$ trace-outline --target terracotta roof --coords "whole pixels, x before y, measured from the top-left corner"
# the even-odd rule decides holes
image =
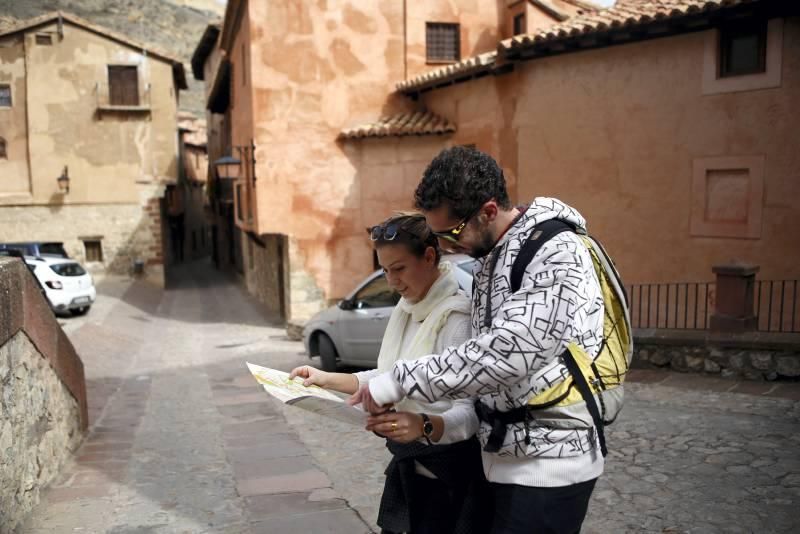
[[[396,90],[406,93],[413,93],[464,81],[487,74],[496,74],[513,69],[514,61],[519,57],[521,52],[539,47],[538,53],[526,55],[545,55],[553,52],[561,41],[574,41],[576,37],[586,37],[614,30],[634,29],[663,21],[671,21],[686,17],[758,3],[766,3],[770,0],[618,0],[614,6],[608,9],[592,10],[530,34],[519,35],[500,42],[497,51],[483,54],[429,72],[397,84]],[[565,0],[575,5],[584,4],[586,9],[593,9],[593,4],[578,0]],[[586,46],[605,46],[602,41]],[[629,40],[637,40],[635,33]]]
[[[59,19],[122,44],[138,50],[146,51],[148,55],[171,64],[177,85],[181,89],[188,89],[182,61],[178,58],[158,48],[138,42],[125,35],[94,24],[73,14],[59,11],[53,11],[39,16],[21,21],[17,24],[0,31],[0,38],[48,24]]]
[[[364,124],[345,129],[340,133],[339,138],[344,139],[354,139],[370,137],[404,136],[415,135],[427,135],[451,133],[456,131],[456,127],[446,119],[427,111],[415,111],[417,112],[404,113],[382,118],[376,122]]]
[[[761,0],[618,0],[613,7],[599,11],[587,13],[530,34],[519,35],[501,42],[499,46],[500,51],[512,52],[518,49],[529,48],[538,44],[551,43],[610,30],[634,28],[655,22],[678,18],[707,11],[714,11],[760,1]]]
[[[397,84],[396,89],[401,92],[413,89],[419,89],[424,87],[437,85],[437,82],[444,80],[455,80],[463,77],[467,78],[489,73],[494,65],[497,55],[496,51],[492,51],[465,59],[456,63],[435,69],[421,75]]]

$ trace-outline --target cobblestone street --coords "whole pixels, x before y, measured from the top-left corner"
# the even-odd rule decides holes
[[[61,321],[85,363],[89,396],[90,434],[21,531],[40,533],[317,532],[357,533],[374,531],[384,467],[388,458],[382,442],[370,433],[272,401],[248,374],[244,361],[286,370],[308,361],[300,343],[287,340],[283,329],[272,324],[261,308],[234,281],[216,273],[208,263],[201,262],[180,266],[172,278],[179,282],[165,292],[143,284],[107,279],[100,284],[98,302],[86,317]],[[751,383],[655,371],[635,371],[621,419],[609,428],[609,455],[606,470],[593,496],[584,533],[638,532],[792,532],[798,529],[796,509],[800,494],[800,384]]]

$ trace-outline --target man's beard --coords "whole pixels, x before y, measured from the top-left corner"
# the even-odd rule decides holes
[[[468,255],[476,259],[479,259],[484,257],[490,253],[494,247],[495,241],[487,227],[481,230],[481,237],[479,243],[473,247],[471,251],[468,252]]]

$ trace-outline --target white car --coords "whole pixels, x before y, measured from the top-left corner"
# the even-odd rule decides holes
[[[338,365],[352,365],[362,367],[375,367],[383,335],[394,307],[401,297],[390,288],[382,270],[377,270],[360,283],[349,295],[337,304],[314,315],[304,326],[303,337],[306,351],[310,357],[319,356],[321,367],[327,371],[335,371]],[[455,267],[454,272],[461,288],[470,297],[472,289],[472,271],[476,262],[473,258],[465,255],[443,255],[443,260],[450,261]]]
[[[43,288],[53,310],[57,312],[64,312],[68,311],[75,315],[83,314],[87,312],[96,299],[96,291],[91,275],[78,263],[72,259],[52,257],[26,257],[25,260],[28,265],[33,268],[33,272]]]

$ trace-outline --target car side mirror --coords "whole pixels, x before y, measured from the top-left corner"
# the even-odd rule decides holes
[[[354,301],[346,299],[343,299],[339,301],[338,305],[340,309],[345,310],[353,310],[355,307]]]

